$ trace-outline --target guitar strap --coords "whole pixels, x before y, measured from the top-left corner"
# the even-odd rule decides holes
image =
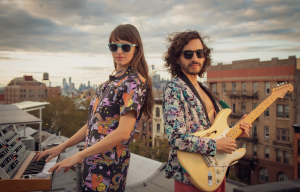
[[[204,86],[200,83],[199,84],[201,87],[205,92],[208,96],[212,102],[214,106],[216,113],[219,113],[220,109],[217,104],[216,101],[218,101],[222,108],[231,108],[222,100],[221,100],[209,90]],[[207,110],[207,109],[204,103],[194,86],[185,74],[182,72],[180,77],[179,78],[183,80],[192,91],[199,100],[202,105],[203,106],[206,117],[207,120],[209,121]],[[228,167],[226,174],[226,178],[228,177],[229,173],[229,168],[231,167]],[[184,172],[188,173],[185,169],[181,166]],[[211,125],[213,124],[210,121]]]

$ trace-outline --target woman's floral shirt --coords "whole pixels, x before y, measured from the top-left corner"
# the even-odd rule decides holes
[[[179,162],[177,155],[177,150],[180,150],[193,153],[206,154],[212,156],[216,155],[216,143],[215,139],[202,138],[191,135],[192,133],[205,130],[211,127],[210,123],[205,114],[204,109],[199,99],[195,95],[188,85],[184,81],[178,77],[172,79],[166,85],[163,98],[163,113],[167,138],[171,147],[169,158],[165,172],[165,178],[173,178],[185,184],[193,185],[188,176],[188,173],[184,171]]]
[[[95,95],[92,99],[89,108],[86,137],[85,142],[85,149],[95,144],[104,138],[116,129],[119,124],[120,117],[130,110],[135,110],[137,113],[137,120],[134,126],[129,139],[119,144],[115,147],[102,153],[83,159],[82,178],[82,191],[99,191],[103,192],[108,191],[124,191],[125,189],[127,173],[129,166],[130,154],[128,148],[129,141],[133,134],[135,129],[139,122],[140,116],[142,112],[142,107],[146,98],[147,83],[145,79],[138,73],[133,72],[131,66],[118,72],[115,76],[111,76],[109,81],[100,84],[96,91]]]

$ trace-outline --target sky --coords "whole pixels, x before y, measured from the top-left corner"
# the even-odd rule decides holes
[[[141,35],[145,52],[145,56],[149,66],[154,65],[157,73],[161,75],[161,78],[170,79],[170,75],[164,67],[163,54],[167,49],[166,39],[169,34],[190,29],[199,31],[201,35],[211,37],[206,42],[209,47],[213,49],[212,56],[213,64],[221,63],[228,64],[235,60],[242,60],[258,58],[262,61],[270,60],[274,57],[281,59],[286,59],[290,56],[300,57],[300,0],[188,0],[41,0],[0,0],[0,88],[6,86],[13,78],[31,74],[35,80],[42,81],[43,72],[48,72],[52,86],[62,86],[62,79],[71,77],[77,89],[81,83],[99,84],[107,80],[114,69],[112,57],[107,45],[110,33],[117,25],[129,23],[137,27]]]

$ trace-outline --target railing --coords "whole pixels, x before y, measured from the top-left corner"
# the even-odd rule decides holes
[[[292,93],[291,92],[287,92],[283,98],[283,100],[287,100],[292,99]]]
[[[244,97],[249,99],[253,98],[251,99],[258,99],[258,91],[248,90],[236,90],[235,92],[232,90],[227,90],[225,94],[227,96],[233,98]]]

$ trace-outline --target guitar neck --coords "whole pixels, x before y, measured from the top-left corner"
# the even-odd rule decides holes
[[[240,124],[244,122],[247,122],[251,124],[254,121],[277,99],[278,98],[272,94],[266,99],[250,113],[249,113],[245,119],[243,119],[236,124],[226,135],[228,137],[235,139],[243,132],[241,128],[240,129]]]

